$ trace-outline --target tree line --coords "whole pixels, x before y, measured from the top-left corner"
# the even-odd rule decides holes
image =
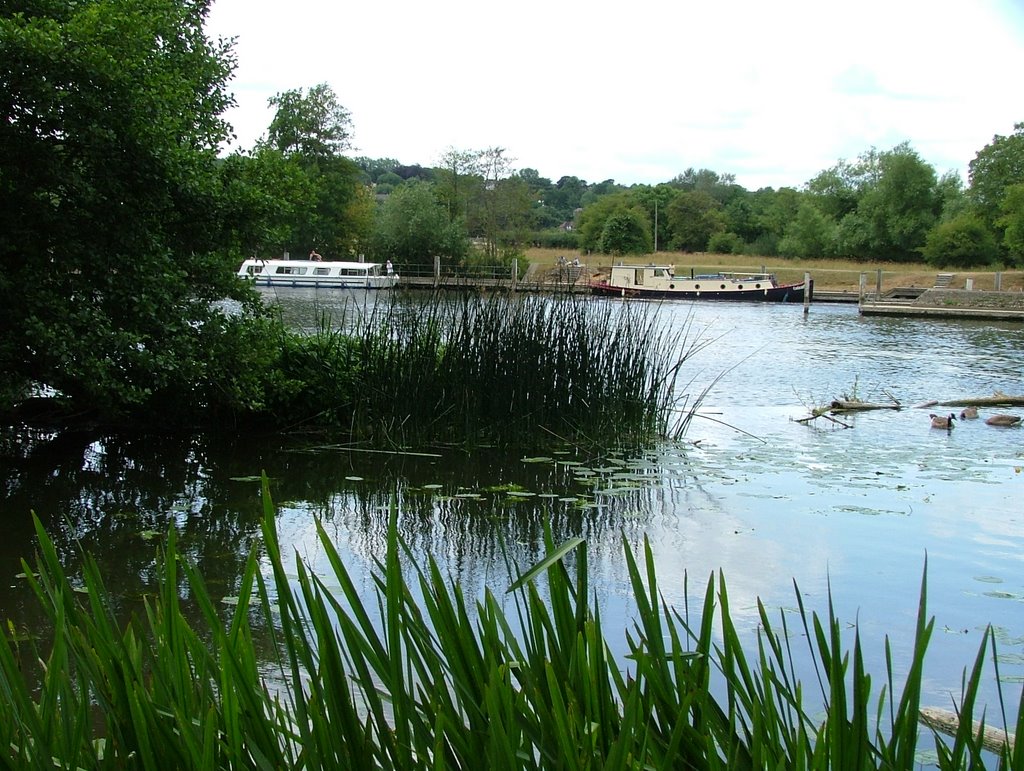
[[[861,261],[928,262],[938,267],[1018,266],[1024,264],[1024,122],[1010,136],[996,136],[971,160],[969,184],[965,185],[956,171],[940,175],[906,142],[884,151],[872,148],[852,161],[842,160],[816,175],[800,188],[763,188],[751,192],[735,182],[735,175],[691,168],[662,184],[625,186],[608,179],[595,185],[570,175],[553,182],[529,168],[513,172],[486,189],[482,176],[463,180],[463,196],[470,196],[474,187],[502,192],[508,208],[497,222],[497,236],[509,245],[526,244],[572,248],[613,255],[646,254],[657,251],[712,252],[796,258],[841,258]],[[357,158],[366,182],[385,195],[400,194],[411,184],[431,183],[437,200],[446,200],[452,188],[450,169],[404,166],[395,160]],[[463,212],[472,205],[472,197],[463,200]]]

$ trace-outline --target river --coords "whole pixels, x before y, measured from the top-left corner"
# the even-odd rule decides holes
[[[258,545],[259,473],[271,475],[284,553],[295,550],[317,570],[325,570],[313,523],[322,518],[350,569],[369,594],[369,567],[381,552],[390,504],[397,504],[402,533],[416,555],[430,554],[471,593],[509,584],[500,541],[523,568],[539,557],[545,520],[559,537],[586,537],[593,586],[612,647],[621,653],[631,613],[622,538],[636,551],[649,539],[665,599],[678,607],[699,600],[711,573],[723,571],[735,622],[753,640],[758,597],[777,615],[795,609],[794,581],[808,610],[827,614],[829,589],[839,617],[858,624],[870,669],[881,677],[887,634],[900,670],[909,654],[926,560],[929,609],[937,625],[926,663],[924,704],[950,708],[988,624],[996,629],[1002,687],[1015,710],[1024,676],[1024,431],[963,420],[950,432],[930,428],[929,409],[909,408],[925,400],[1024,393],[1024,324],[860,317],[852,305],[772,305],[663,303],[657,311],[665,325],[689,325],[689,337],[708,344],[688,360],[681,382],[691,396],[712,387],[682,442],[664,443],[637,457],[593,457],[540,447],[528,456],[419,447],[411,454],[359,452],[276,438],[63,437],[59,443],[28,444],[8,435],[0,450],[0,509],[7,525],[0,549],[0,612],[29,634],[38,620],[21,578],[20,558],[33,554],[30,511],[41,516],[74,574],[80,547],[94,555],[107,582],[130,607],[151,587],[154,548],[169,526],[178,529],[181,547],[200,567],[214,592],[233,595],[246,553]],[[295,327],[311,328],[325,308],[341,317],[343,295],[304,289],[267,293]],[[841,416],[847,428],[822,418],[803,424],[811,408],[845,396],[880,402],[895,399],[908,408]],[[990,666],[983,695],[994,704],[994,678]]]

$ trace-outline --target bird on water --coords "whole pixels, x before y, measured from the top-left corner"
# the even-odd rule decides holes
[[[1011,427],[1018,426],[1021,422],[1022,418],[1018,416],[1006,414],[995,414],[986,419],[985,423],[992,426],[1007,427]]]
[[[956,418],[954,414],[951,413],[947,416],[941,416],[934,414],[930,414],[931,422],[931,427],[934,428],[949,430],[953,427]]]
[[[976,419],[979,417],[978,410],[976,406],[967,406],[961,411],[959,418],[961,420],[972,419]]]

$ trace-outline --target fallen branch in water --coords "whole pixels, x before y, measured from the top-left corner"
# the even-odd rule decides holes
[[[898,402],[890,403],[876,403],[864,402],[857,400],[833,400],[830,407],[833,412],[858,411],[885,409],[897,410],[902,409],[902,405]]]
[[[958,733],[960,722],[960,717],[956,712],[940,708],[924,707],[919,710],[921,721],[926,725],[942,733],[955,737]],[[1005,745],[1012,749],[1015,745],[1015,735],[1005,730],[987,726],[982,730],[982,723],[974,720],[972,734],[977,735],[981,732],[981,740],[984,747],[992,752],[1000,752]]]
[[[987,397],[975,397],[935,402],[939,406],[964,406],[987,407],[1024,406],[1024,396],[1012,396],[1004,394],[1000,392],[996,392],[993,396]]]

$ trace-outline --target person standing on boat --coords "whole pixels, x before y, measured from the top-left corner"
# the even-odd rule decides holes
[[[394,269],[392,263],[389,258],[386,263],[386,273],[388,276],[393,275]]]
[[[315,261],[322,261],[322,256],[313,249],[312,249],[309,255],[309,259]]]

